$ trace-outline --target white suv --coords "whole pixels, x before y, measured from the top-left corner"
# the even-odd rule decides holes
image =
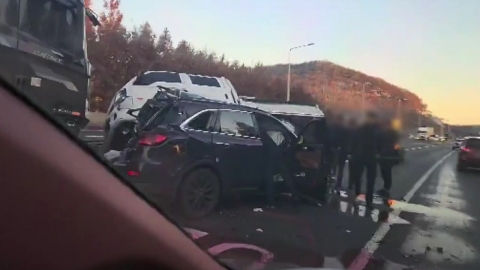
[[[238,104],[239,100],[237,92],[229,80],[223,77],[212,77],[197,75],[164,71],[148,71],[137,77],[132,78],[122,89],[118,91],[112,100],[107,113],[108,116],[106,120],[105,127],[106,133],[120,122],[126,120],[135,120],[133,116],[127,114],[127,110],[141,108],[147,100],[152,98],[159,90],[157,86],[179,89],[202,97],[208,99],[230,103]]]

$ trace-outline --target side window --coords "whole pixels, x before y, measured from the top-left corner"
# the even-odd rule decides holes
[[[246,136],[253,137],[258,136],[253,121],[252,114],[246,112],[232,111],[224,111],[220,111],[219,126],[220,132],[233,135],[240,136]]]
[[[208,127],[210,120],[214,115],[214,113],[213,111],[210,111],[199,114],[195,119],[194,119],[188,123],[187,127],[191,129],[204,131],[208,131]]]
[[[192,75],[189,75],[190,78],[192,82],[192,84],[204,86],[219,87],[220,87],[220,85],[217,79],[212,77],[208,77]]]
[[[273,118],[265,115],[260,114],[256,114],[256,117],[260,132],[264,132],[268,134],[271,139],[278,145],[287,144],[290,142],[289,132],[285,126],[281,123]]]
[[[133,85],[150,85],[157,82],[176,83],[180,83],[182,82],[179,74],[178,73],[168,72],[149,72],[137,78],[133,83]]]

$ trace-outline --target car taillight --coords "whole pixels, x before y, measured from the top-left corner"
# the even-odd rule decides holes
[[[163,135],[155,134],[148,134],[148,133],[143,135],[139,138],[138,143],[139,145],[152,146],[159,145],[166,141],[167,139],[167,137]]]
[[[470,149],[466,147],[461,147],[461,151],[466,152],[471,152],[471,149]]]
[[[140,172],[136,171],[129,171],[126,173],[130,176],[140,176]]]

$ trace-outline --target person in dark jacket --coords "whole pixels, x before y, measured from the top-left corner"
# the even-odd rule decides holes
[[[398,146],[399,140],[399,134],[392,128],[392,124],[390,120],[387,120],[382,123],[382,126],[380,140],[380,149],[379,164],[381,176],[384,182],[383,189],[379,190],[378,193],[380,196],[388,198],[390,197],[390,191],[392,184],[392,169],[396,162],[399,158]]]
[[[338,164],[337,183],[337,193],[339,193],[342,184],[345,164],[351,153],[351,147],[354,136],[356,131],[357,125],[355,118],[350,118],[345,125],[344,132],[344,138],[342,138],[342,143],[340,149]],[[348,188],[349,190],[353,189],[354,185],[351,179],[352,171],[352,167],[349,163],[348,168],[348,172],[349,177]]]
[[[336,178],[336,189],[338,194],[342,184],[343,176],[343,172],[348,153],[349,141],[349,128],[346,122],[343,114],[339,114],[337,117],[336,125],[334,133],[334,144],[336,151],[334,170],[334,174]]]
[[[259,136],[263,143],[264,155],[266,162],[265,174],[266,194],[268,206],[269,208],[273,208],[275,203],[274,199],[275,195],[274,184],[275,186],[275,177],[279,174],[283,179],[286,185],[295,201],[299,201],[299,195],[296,188],[291,171],[290,172],[289,167],[285,160],[285,153],[282,149],[265,130],[260,130]]]
[[[356,198],[361,192],[361,180],[364,170],[366,170],[367,181],[366,186],[366,201],[367,209],[371,209],[372,207],[377,168],[377,158],[379,154],[379,128],[377,115],[373,112],[367,112],[365,122],[356,131],[352,141],[351,156],[352,175],[351,175],[355,190],[350,192],[354,192]]]
[[[338,125],[338,121],[335,115],[331,111],[326,118],[326,124],[325,129],[327,133],[326,136],[327,136],[325,146],[325,163],[327,171],[329,176],[333,176],[336,168],[335,164],[336,159],[337,145],[336,134]]]

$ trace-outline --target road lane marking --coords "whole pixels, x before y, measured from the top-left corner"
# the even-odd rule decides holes
[[[367,243],[360,252],[360,253],[349,267],[348,269],[353,270],[363,270],[366,266],[370,260],[374,253],[378,248],[380,243],[389,231],[392,225],[387,223],[382,223],[373,236]],[[405,202],[408,203],[421,186],[424,184],[431,175],[453,152],[449,152],[449,153],[439,160],[419,179],[408,193],[404,197]],[[399,216],[401,212],[401,208],[398,208],[391,212],[392,216],[393,215]]]

